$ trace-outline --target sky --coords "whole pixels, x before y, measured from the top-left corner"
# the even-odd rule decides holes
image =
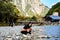
[[[50,8],[53,6],[51,5],[57,4],[55,3],[60,2],[60,0],[40,0],[41,2],[42,3]]]

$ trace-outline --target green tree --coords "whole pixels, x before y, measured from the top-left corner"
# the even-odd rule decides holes
[[[29,20],[32,21],[36,21],[37,18],[34,16]]]
[[[46,16],[52,15],[53,12],[58,12],[60,17],[60,2],[59,2],[54,5],[52,7],[48,12]]]
[[[10,16],[12,16],[15,20],[17,17],[17,12],[13,10],[16,10],[17,9],[15,5],[12,4],[12,2],[11,4],[9,0],[3,0],[5,1],[0,1],[0,22],[6,21],[7,23]],[[17,10],[17,11],[18,11],[19,10]]]

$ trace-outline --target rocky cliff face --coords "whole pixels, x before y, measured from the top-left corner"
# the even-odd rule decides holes
[[[49,8],[43,5],[40,1],[41,0],[13,0],[11,1],[15,4],[13,5],[16,5],[20,12],[20,15],[22,15],[26,17],[39,16],[43,16],[41,17],[45,16],[49,9]]]

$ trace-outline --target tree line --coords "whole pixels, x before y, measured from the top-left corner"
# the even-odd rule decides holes
[[[15,5],[14,5],[10,2],[11,0],[0,0],[0,22],[5,22],[5,23],[8,23],[10,17],[14,18],[12,20],[16,21],[18,15],[17,14],[19,12]],[[14,10],[17,10],[17,11]],[[18,12],[17,12],[18,11]]]

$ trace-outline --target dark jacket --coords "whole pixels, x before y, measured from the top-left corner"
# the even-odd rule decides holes
[[[28,29],[32,27],[28,25],[30,24],[26,24],[23,28],[24,29]],[[31,34],[31,29],[29,32],[25,31],[21,31],[22,34],[27,34],[27,33]]]

